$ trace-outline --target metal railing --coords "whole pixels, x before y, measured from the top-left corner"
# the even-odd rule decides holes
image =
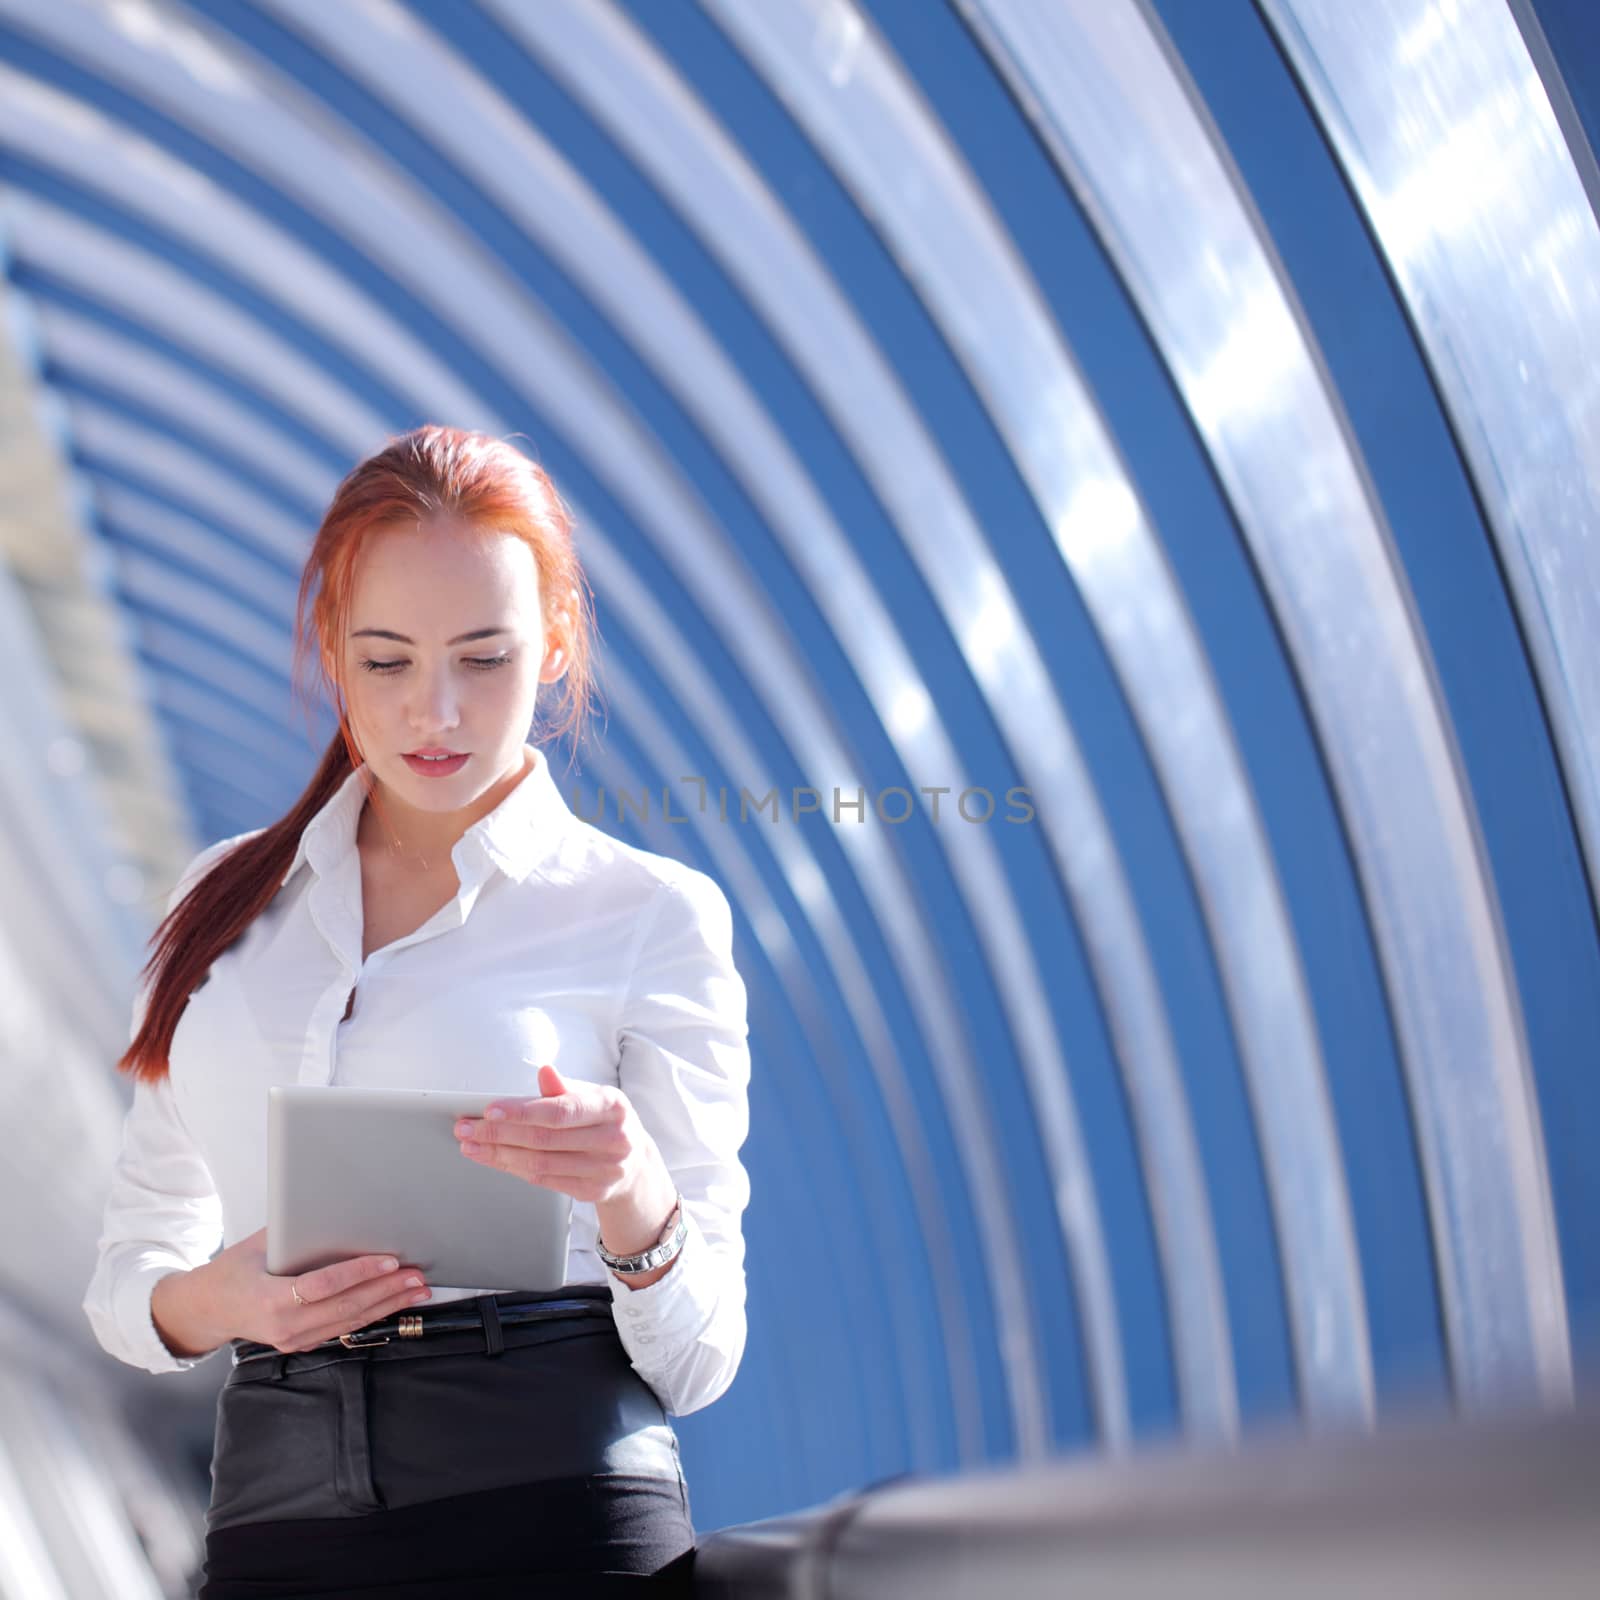
[[[1234,1453],[1163,1450],[1107,1462],[1088,1458],[939,1479],[892,1479],[805,1512],[723,1529],[702,1538],[695,1563],[695,1593],[710,1600],[968,1600],[974,1596],[1124,1600],[1220,1597],[1243,1600],[1359,1595],[1494,1600],[1600,1595],[1600,1412],[1577,1416],[1396,1429],[1379,1435],[1258,1442]]]

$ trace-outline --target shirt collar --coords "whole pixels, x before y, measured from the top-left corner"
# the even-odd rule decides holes
[[[529,745],[533,764],[497,807],[471,825],[452,848],[452,859],[460,870],[464,853],[477,853],[512,880],[522,882],[536,866],[556,850],[573,816],[556,784],[545,752]],[[369,768],[364,762],[350,772],[302,830],[296,853],[281,882],[285,885],[303,863],[309,863],[318,876],[324,876],[355,848],[357,824],[369,785]]]

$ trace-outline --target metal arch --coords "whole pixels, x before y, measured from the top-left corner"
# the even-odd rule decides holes
[[[1448,27],[1434,7],[1415,0],[1376,0],[1343,9],[1309,0],[1266,0],[1262,7],[1368,219],[1423,352],[1494,538],[1555,741],[1585,858],[1592,902],[1600,909],[1600,395],[1593,378],[1600,361],[1600,224],[1534,63],[1504,0],[1458,0]]]
[[[915,725],[895,726],[892,709],[920,691],[914,664],[819,492],[748,386],[677,290],[555,151],[504,101],[407,12],[382,0],[333,9],[296,0],[267,0],[267,5],[449,155],[600,304],[718,447],[791,557],[809,573],[812,589],[917,780],[967,787],[957,747],[930,706]],[[1022,1058],[1049,1160],[1061,1228],[1074,1261],[1086,1314],[1100,1423],[1114,1448],[1127,1441],[1126,1395],[1106,1251],[1069,1079],[1028,941],[1001,885],[1004,871],[985,831],[962,829],[945,847],[1020,1035]],[[976,537],[963,552],[969,568],[949,571],[933,552],[917,552],[968,615],[957,622],[958,638],[987,625],[991,659],[1024,653],[1001,585],[982,549]],[[1044,728],[1065,726],[1046,674],[1034,656],[1031,673],[1013,672],[996,699],[1037,747]]]
[[[281,814],[281,807],[269,806],[239,789],[228,779],[190,769],[183,774],[183,781],[197,814],[202,808],[212,816],[223,818],[223,830],[217,837],[226,837],[263,824],[265,820]]]
[[[224,597],[213,588],[182,576],[165,564],[124,548],[114,550],[113,561],[120,582],[131,599],[154,606],[173,616],[203,621],[208,631],[236,648],[241,656],[288,682],[290,662],[290,636],[287,628],[275,629],[257,614]]]
[[[1559,1260],[1518,998],[1453,737],[1386,528],[1308,329],[1229,159],[1148,10],[1136,2],[1036,10],[1005,0],[969,0],[1002,70],[1019,75],[1041,134],[1127,282],[1190,408],[1256,563],[1299,675],[1333,782],[1368,906],[1413,1103],[1456,1382],[1469,1405],[1521,1395],[1564,1401],[1572,1383]],[[1125,179],[1131,171],[1163,173],[1160,190]]]
[[[1549,102],[1551,112],[1565,139],[1569,156],[1593,211],[1600,219],[1600,165],[1578,109],[1545,34],[1532,0],[1506,0],[1528,54],[1538,74]]]
[[[524,11],[491,0],[489,8],[508,31],[575,94],[661,188],[745,292],[834,421],[901,532],[1030,786],[1053,797],[1040,820],[1083,932],[1131,1105],[1170,1306],[1171,1341],[1185,1416],[1198,1436],[1233,1433],[1237,1408],[1220,1271],[1207,1196],[1165,1010],[1109,829],[1058,697],[956,483],[890,369],[830,276],[756,174],[638,34],[609,6],[557,0],[542,7],[536,27]],[[917,677],[896,626],[825,507],[803,527],[794,512],[810,500],[781,479],[760,472],[752,483],[776,507],[768,517],[878,707],[894,708]],[[1040,1050],[1024,1059],[1055,1172],[1087,1170],[1074,1114],[1059,1104],[1065,1069]],[[917,742],[932,746],[919,767],[924,774],[951,774],[956,754],[928,708],[929,726],[905,734],[908,768]],[[1123,1384],[1107,1375],[1096,1398],[1109,1445],[1126,1444],[1125,1403],[1107,1394]],[[656,359],[662,374],[701,372],[702,357]],[[1115,1343],[1115,1322],[1102,1311],[1090,1332],[1100,1349]],[[1074,1196],[1064,1184],[1057,1191],[1069,1239]],[[633,337],[648,344],[653,317]],[[969,903],[984,903],[976,875]],[[585,273],[581,246],[570,271]]]
[[[93,490],[98,520],[135,536],[138,540],[168,552],[199,572],[215,578],[225,589],[244,593],[284,618],[293,617],[297,588],[296,582],[249,555],[237,541],[146,494],[117,483],[97,479]]]
[[[242,282],[256,285],[334,347],[355,354],[377,382],[414,406],[448,412],[467,426],[493,429],[493,419],[479,398],[401,322],[392,316],[330,264],[228,190],[112,116],[0,63],[0,140],[118,207],[147,218],[155,227],[225,265]],[[355,428],[361,441],[348,449],[363,455],[384,435],[381,423],[375,432],[363,402],[345,422],[331,426],[339,401],[327,409],[317,408],[324,433],[337,440]],[[28,6],[0,3],[0,13],[22,21]],[[314,367],[318,393],[328,380]]]
[[[862,983],[860,961],[842,960],[836,967],[843,992],[852,996],[858,1019],[867,1018],[861,1031],[881,1078],[890,1074],[890,1080],[881,1085],[909,1170],[919,1177],[919,1211],[927,1220],[927,1237],[943,1237],[948,1231],[938,1220],[942,1212],[931,1167],[915,1133],[909,1095],[898,1072],[898,1054],[869,986]],[[831,951],[849,952],[853,942],[839,910],[825,890],[824,874],[808,858],[791,858],[787,873],[812,918],[822,917],[822,945]],[[964,1365],[960,1355],[966,1348],[959,1307],[950,1304],[945,1286],[941,1286],[947,1346],[955,1367],[951,1377],[959,1416],[965,1419],[966,1452],[973,1453],[976,1434],[976,1402],[970,1386],[970,1352]],[[169,652],[194,643],[160,635],[159,625],[146,624]],[[587,558],[592,569],[599,565],[597,547],[590,538]],[[197,664],[207,673],[221,670],[222,663],[206,659]],[[612,557],[613,574],[626,573],[625,564]],[[292,404],[293,390],[283,390],[284,404]],[[757,770],[756,761],[744,760],[744,770]],[[791,831],[784,834],[785,844],[800,837]],[[611,581],[614,589],[622,580],[614,575]],[[184,397],[169,394],[169,401]]]
[[[215,742],[220,752],[248,762],[256,786],[270,794],[281,812],[287,809],[303,786],[304,754],[283,736],[262,740],[259,728],[252,723],[243,726],[223,697],[208,696],[186,684],[157,676],[152,693],[152,705],[166,723],[175,748],[186,762],[183,752],[196,740]]]
[[[314,524],[299,524],[244,480],[178,440],[124,416],[95,401],[74,397],[67,402],[77,451],[112,465],[169,496],[173,503],[209,506],[217,528],[223,528],[256,558],[275,560],[281,577],[300,570],[309,554]]]
[[[192,281],[171,265],[60,209],[13,190],[0,190],[8,243],[13,256],[119,310],[273,399],[284,409],[304,414],[313,429],[355,458],[362,456],[389,432],[387,422],[315,364],[215,292]]]
[[[205,702],[216,716],[225,717],[230,728],[250,727],[264,743],[281,745],[285,753],[292,749],[299,767],[306,768],[315,761],[317,753],[314,741],[299,742],[280,720],[265,715],[257,701],[242,695],[235,688],[240,676],[237,670],[218,683],[196,678],[192,657],[166,649],[163,645],[153,644],[137,649],[140,668],[150,675],[152,700],[167,689],[193,707]],[[197,710],[191,710],[191,720],[204,721],[204,716]],[[275,697],[271,703],[278,706],[281,702]]]
[[[1372,1364],[1354,1228],[1319,1042],[1293,930],[1251,788],[1201,644],[1133,485],[1036,286],[970,173],[874,31],[848,0],[808,0],[786,7],[746,7],[723,0],[701,2],[763,75],[869,216],[970,376],[1095,620],[1153,761],[1198,892],[1239,1046],[1269,1180],[1303,1405],[1312,1423],[1371,1420],[1374,1404]]]
[[[227,784],[244,797],[280,816],[292,799],[293,794],[264,777],[255,766],[244,761],[244,750],[207,731],[196,730],[181,716],[163,713],[162,720],[175,755],[186,775],[196,774]]]
[[[107,76],[149,94],[171,115],[248,158],[359,245],[520,391],[544,398],[547,413],[566,416],[566,430],[665,555],[711,603],[724,637],[794,748],[816,757],[816,770],[851,771],[804,660],[788,642],[786,629],[707,519],[618,401],[566,342],[497,272],[482,262],[467,239],[374,154],[352,155],[349,142],[314,109],[288,119],[283,106],[300,98],[280,83],[270,99],[223,49],[209,45],[231,75],[227,95],[154,53],[165,45],[161,37],[119,38],[97,25],[96,14],[77,6],[21,15],[20,22]],[[1044,1450],[1043,1377],[1026,1311],[1031,1296],[1011,1219],[1000,1205],[1005,1186],[985,1108],[964,1073],[956,1043],[964,1034],[962,1019],[937,975],[944,963],[911,905],[915,894],[893,856],[848,828],[840,835],[889,936],[900,972],[927,1024],[927,1042],[953,1116],[986,1244],[1014,1424],[1025,1456]],[[768,635],[759,651],[746,643],[751,618],[765,619]],[[16,0],[2,0],[0,13],[16,11]]]
[[[268,725],[247,711],[230,695],[199,684],[170,665],[158,665],[151,657],[145,657],[156,707],[184,717],[189,723],[212,730],[235,741],[247,743],[294,772],[306,768],[312,753],[278,726]],[[255,737],[241,741],[240,726],[249,725]]]
[[[174,749],[183,768],[213,776],[231,775],[235,787],[281,815],[287,810],[303,786],[303,778],[285,782],[274,770],[260,767],[260,751],[231,732],[216,729],[209,723],[198,723],[185,712],[163,707],[161,711]],[[246,757],[252,764],[244,765]]]
[[[234,458],[246,460],[281,485],[286,497],[311,507],[324,506],[337,475],[321,462],[307,463],[305,449],[262,416],[195,371],[60,305],[38,304],[35,315],[54,370],[68,375],[76,371],[95,374],[95,381],[115,392],[171,415],[183,414],[196,434]]]
[[[137,612],[132,619],[139,652],[151,662],[169,665],[193,677],[214,683],[219,691],[281,729],[285,695],[280,685],[269,688],[266,680],[269,675],[240,658],[207,643],[205,638],[189,634],[157,616]]]

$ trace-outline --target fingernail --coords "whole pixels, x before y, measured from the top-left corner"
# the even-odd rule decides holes
[[[489,1108],[486,1113],[487,1119],[495,1121],[504,1120],[506,1116],[504,1108],[495,1106]]]
[[[390,1272],[398,1269],[398,1260],[393,1257],[384,1257],[380,1262],[380,1269],[385,1272]]]
[[[471,1135],[474,1130],[472,1122],[468,1120],[462,1120],[457,1123],[454,1131],[458,1137],[465,1137]]]
[[[413,1275],[408,1277],[405,1281],[405,1286],[415,1289],[422,1287],[423,1280],[419,1277]]]

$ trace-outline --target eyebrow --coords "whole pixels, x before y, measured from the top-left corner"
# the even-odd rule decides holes
[[[393,631],[374,628],[367,628],[353,631],[349,637],[377,637],[414,646],[415,641],[406,636]],[[503,626],[485,628],[465,633],[449,640],[448,644],[453,645],[491,637],[511,631],[509,628]]]

